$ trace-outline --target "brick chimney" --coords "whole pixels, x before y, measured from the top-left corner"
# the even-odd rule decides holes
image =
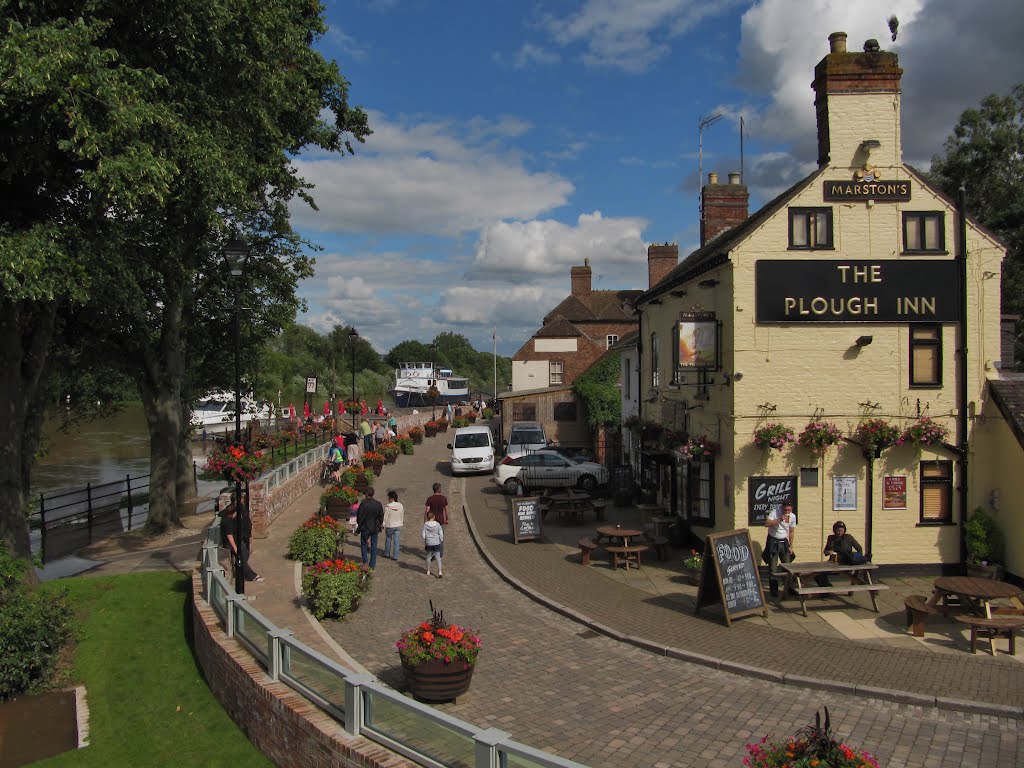
[[[592,271],[589,262],[589,258],[585,258],[583,266],[575,266],[571,267],[571,295],[575,297],[582,298],[589,297],[592,291]]]
[[[740,224],[748,217],[749,194],[746,185],[742,184],[739,173],[733,172],[728,174],[729,184],[719,184],[717,173],[708,173],[708,184],[702,188],[702,216],[700,230],[700,243],[702,247],[719,234]]]
[[[847,33],[835,32],[829,36],[830,52],[815,68],[812,86],[816,95],[815,101],[818,135],[818,168],[828,165],[845,169],[858,169],[866,165],[892,167],[901,164],[900,130],[900,81],[903,70],[898,66],[898,55],[880,50],[877,40],[866,40],[863,52],[847,52]]]
[[[648,260],[649,288],[652,288],[664,278],[678,264],[678,244],[667,244],[661,245],[650,245],[648,249]]]

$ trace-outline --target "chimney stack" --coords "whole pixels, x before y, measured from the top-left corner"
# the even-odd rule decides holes
[[[893,167],[901,163],[900,134],[900,81],[903,70],[898,66],[898,55],[880,50],[877,40],[866,40],[863,52],[847,52],[847,33],[835,32],[829,36],[830,51],[815,68],[812,86],[815,92],[818,136],[818,168],[829,165],[845,169],[856,170],[866,165]],[[872,149],[866,149],[863,145],[868,139],[880,142]]]
[[[648,249],[648,260],[649,288],[653,288],[658,283],[670,272],[674,269],[678,262],[678,244],[667,244],[661,245],[650,245]]]
[[[578,298],[584,298],[589,297],[592,291],[592,272],[589,261],[589,258],[585,258],[583,266],[575,266],[571,267],[571,295]]]
[[[718,184],[718,174],[708,173],[708,184],[702,188],[702,203],[700,229],[700,242],[701,248],[719,234],[740,224],[748,217],[749,194],[746,185],[742,184],[739,172],[728,173],[729,184]]]

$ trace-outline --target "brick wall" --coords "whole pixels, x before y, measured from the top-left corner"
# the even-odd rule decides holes
[[[404,768],[415,764],[364,738],[349,736],[336,721],[281,682],[272,681],[246,650],[235,640],[225,635],[213,610],[202,598],[201,577],[197,569],[192,578],[192,612],[195,655],[209,687],[229,715],[257,748],[270,760],[281,767],[339,766],[345,768]]]

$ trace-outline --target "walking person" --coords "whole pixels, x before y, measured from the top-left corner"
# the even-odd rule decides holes
[[[448,524],[448,500],[441,492],[441,484],[436,482],[432,486],[433,494],[425,501],[424,518],[425,523],[431,513],[438,523],[443,526]],[[443,542],[440,549],[443,555]]]
[[[792,502],[786,501],[779,507],[774,508],[765,521],[765,526],[769,529],[763,556],[769,567],[769,584],[771,596],[778,596],[778,581],[776,577],[780,563],[787,563],[792,560],[795,528],[797,521]]]
[[[400,535],[404,520],[404,507],[399,501],[398,493],[394,490],[389,490],[388,495],[389,500],[385,507],[383,524],[385,532],[384,557],[397,561],[399,557],[400,545]]]
[[[367,419],[364,417],[360,423],[359,428],[363,441],[363,453],[373,451],[372,436],[372,430]]]
[[[356,518],[357,522],[356,531],[360,537],[360,544],[361,560],[363,564],[368,564],[371,569],[375,569],[376,563],[379,534],[382,529],[384,520],[384,509],[380,502],[374,498],[374,490],[372,486],[367,489],[365,498],[359,505]]]
[[[249,539],[246,535],[245,526],[238,516],[236,504],[232,502],[225,510],[222,522],[222,540],[226,545],[231,556],[232,565],[236,568],[241,567],[246,581],[260,582],[264,579],[254,571],[249,564]],[[251,537],[251,530],[248,535]]]
[[[428,512],[426,521],[423,526],[422,536],[426,553],[426,575],[430,576],[430,566],[432,558],[437,560],[437,578],[443,578],[442,566],[444,531],[432,512]]]
[[[386,434],[383,422],[378,421],[374,430],[374,438],[375,450],[379,448],[381,444],[385,441]]]

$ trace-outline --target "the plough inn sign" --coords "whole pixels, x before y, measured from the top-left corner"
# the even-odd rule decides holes
[[[870,323],[957,322],[958,313],[957,267],[953,260],[902,259],[877,261],[763,260],[756,263],[756,323],[809,323],[861,322]]]

